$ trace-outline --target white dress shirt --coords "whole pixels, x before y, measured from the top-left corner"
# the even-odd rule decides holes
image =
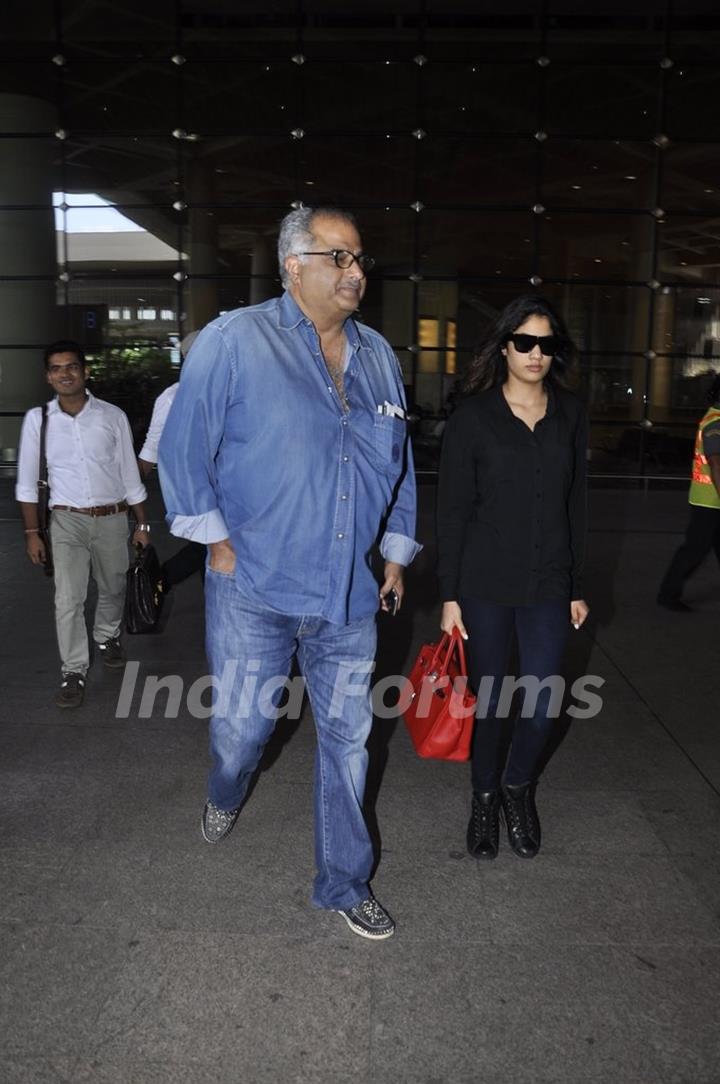
[[[143,447],[138,458],[150,463],[158,463],[158,448],[160,440],[168,415],[178,389],[179,383],[177,382],[164,390],[157,398],[155,402],[151,419]]]
[[[46,452],[51,508],[57,504],[81,508],[112,504],[125,499],[130,506],[145,501],[147,494],[139,475],[128,419],[122,410],[87,393],[87,403],[77,415],[71,415],[61,409],[56,398],[49,403],[46,439]],[[15,494],[18,501],[36,504],[39,467],[39,442],[42,408],[37,406],[26,413],[21,431]]]

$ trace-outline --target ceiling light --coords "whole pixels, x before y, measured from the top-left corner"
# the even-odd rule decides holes
[[[637,180],[637,176],[635,175],[626,175],[625,174],[624,179],[628,181],[633,181]]]

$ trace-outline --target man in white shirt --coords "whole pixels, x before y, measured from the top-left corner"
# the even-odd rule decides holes
[[[106,667],[122,668],[125,661],[120,639],[126,572],[128,567],[127,510],[132,509],[136,522],[132,543],[147,545],[150,531],[143,504],[147,495],[139,475],[127,416],[118,407],[93,397],[86,389],[87,371],[85,355],[78,343],[60,339],[45,350],[46,379],[57,397],[48,404],[46,452],[52,521],[50,531],[55,571],[55,618],[63,679],[55,701],[60,708],[78,707],[82,702],[89,659],[89,648],[84,615],[90,569],[97,585],[98,595],[92,637]],[[38,526],[37,499],[42,408],[37,406],[26,413],[21,431],[16,492],[24,523],[27,555],[34,564],[44,564],[47,556]]]
[[[163,391],[156,399],[146,437],[138,458],[138,463],[143,479],[147,478],[157,465],[159,443],[180,382],[176,382]],[[161,565],[162,578],[159,585],[166,596],[172,588],[198,571],[204,572],[206,560],[206,545],[188,540],[183,547]],[[184,359],[199,332],[193,331],[185,336],[180,345],[181,354]]]

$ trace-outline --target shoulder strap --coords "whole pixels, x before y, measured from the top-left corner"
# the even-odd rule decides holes
[[[46,440],[48,417],[48,405],[46,402],[42,407],[42,418],[40,430],[39,449],[39,465],[37,486],[38,492],[38,525],[43,529],[47,529],[48,523],[48,502],[49,498],[48,475],[46,452]]]

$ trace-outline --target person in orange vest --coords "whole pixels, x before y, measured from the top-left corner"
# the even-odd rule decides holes
[[[696,437],[689,495],[690,517],[684,542],[676,552],[662,581],[657,598],[658,605],[677,612],[690,612],[692,608],[681,599],[684,583],[697,568],[712,548],[720,564],[720,375],[716,375],[708,394],[709,408],[700,421]]]

